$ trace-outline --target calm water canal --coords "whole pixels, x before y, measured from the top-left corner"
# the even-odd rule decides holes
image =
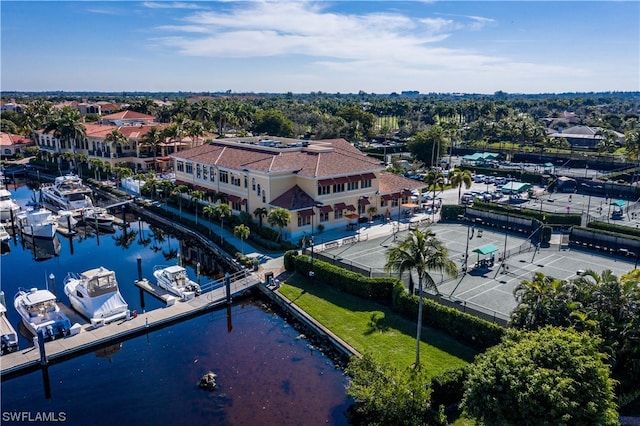
[[[259,300],[250,299],[237,302],[230,308],[212,312],[166,328],[52,365],[47,368],[1,382],[1,424],[12,424],[11,419],[21,416],[23,422],[44,417],[75,425],[151,424],[200,425],[314,425],[321,424],[346,425],[345,412],[350,403],[345,391],[347,379],[331,360],[319,351],[296,330]],[[150,279],[154,265],[175,264],[181,241],[143,223],[134,222],[126,239],[120,227],[110,234],[80,233],[71,240],[59,235],[54,243],[34,246],[13,239],[0,259],[1,285],[7,299],[9,320],[17,327],[20,321],[11,301],[19,287],[45,287],[48,275],[55,275],[55,290],[61,302],[69,305],[63,290],[63,281],[68,272],[79,272],[100,266],[115,270],[122,293],[132,309],[142,312],[138,289],[132,284],[137,277],[136,258],[141,256],[144,276]],[[213,393],[197,388],[198,379],[208,371],[216,372],[218,387]],[[10,187],[15,199],[24,206],[33,193],[26,185],[16,189]],[[162,304],[147,295],[145,299],[146,310],[162,308]],[[30,350],[30,338],[20,335],[20,351]],[[191,278],[197,278],[194,268],[187,266]]]

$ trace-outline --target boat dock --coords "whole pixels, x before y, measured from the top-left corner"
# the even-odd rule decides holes
[[[48,362],[88,352],[123,339],[140,335],[195,316],[230,302],[233,296],[239,295],[261,283],[260,278],[255,274],[244,270],[231,276],[227,275],[226,279],[220,282],[215,281],[204,286],[202,294],[189,300],[176,300],[172,305],[133,315],[128,320],[116,321],[105,325],[95,326],[66,306],[58,304],[74,323],[81,325],[81,332],[76,335],[45,342],[46,360],[42,360],[39,349],[34,346],[2,356],[1,361],[0,378],[6,378],[30,371]],[[136,282],[137,287],[153,296],[166,301],[167,297],[163,290],[143,279]]]

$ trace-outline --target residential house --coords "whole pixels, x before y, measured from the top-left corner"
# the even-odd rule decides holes
[[[19,153],[23,153],[25,148],[28,146],[32,146],[35,144],[33,140],[27,137],[21,135],[5,133],[0,133],[0,155],[2,158],[9,157],[13,157]]]

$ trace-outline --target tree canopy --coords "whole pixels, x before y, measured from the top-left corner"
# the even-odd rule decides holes
[[[555,327],[547,327],[535,332],[510,331],[500,344],[479,355],[470,367],[466,390],[462,405],[465,415],[476,418],[487,425],[549,426],[566,425],[618,425],[616,407],[614,403],[613,380],[609,378],[609,368],[603,361],[603,356],[599,351],[599,339],[589,334]]]

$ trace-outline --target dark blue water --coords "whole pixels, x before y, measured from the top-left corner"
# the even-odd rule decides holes
[[[1,424],[19,416],[23,421],[46,418],[79,425],[148,424],[292,425],[347,424],[344,413],[349,404],[345,389],[347,380],[331,360],[316,349],[293,328],[260,301],[250,299],[235,303],[231,308],[212,312],[169,327],[49,366],[45,371],[37,371],[1,382]],[[47,251],[33,250],[18,238],[0,259],[2,287],[7,299],[9,319],[16,327],[20,320],[12,305],[13,296],[19,287],[45,287],[48,275],[54,274],[56,291],[62,302],[68,304],[61,283],[68,272],[79,272],[100,266],[115,270],[124,297],[132,309],[141,310],[138,289],[132,284],[138,276],[136,258],[141,256],[144,276],[150,279],[153,265],[177,263],[172,257],[180,246],[180,241],[168,235],[162,235],[145,224],[135,222],[128,232],[141,232],[123,246],[123,230],[117,227],[113,234],[79,233],[72,241],[60,236],[59,253],[47,259]],[[211,392],[197,388],[198,379],[209,370],[217,375],[218,388]],[[23,187],[13,191],[23,206],[32,194],[28,187]],[[161,307],[161,303],[146,295],[145,302],[147,310]],[[21,335],[20,350],[27,350],[31,342]],[[192,278],[197,278],[194,269],[186,265]]]

